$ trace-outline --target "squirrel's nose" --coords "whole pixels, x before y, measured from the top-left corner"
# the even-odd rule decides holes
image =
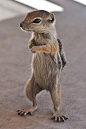
[[[21,22],[20,25],[20,27],[23,27],[24,22]]]

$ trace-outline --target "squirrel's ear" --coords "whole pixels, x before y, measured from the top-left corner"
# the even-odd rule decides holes
[[[52,23],[54,20],[54,14],[50,13],[48,20],[48,21]]]

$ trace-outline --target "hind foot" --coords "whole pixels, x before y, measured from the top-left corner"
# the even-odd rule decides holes
[[[24,109],[20,110],[17,110],[18,114],[18,115],[26,117],[25,116],[28,114],[32,115],[32,114],[37,108],[37,106],[32,106],[29,108]]]
[[[68,119],[68,118],[62,115],[61,115],[56,111],[55,111],[51,119],[54,120],[56,121],[54,122],[66,122],[64,121]]]

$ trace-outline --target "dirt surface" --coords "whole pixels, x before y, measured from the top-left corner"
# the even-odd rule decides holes
[[[40,92],[37,96],[38,108],[33,114],[33,116],[29,116],[23,117],[17,115],[17,109],[22,109],[31,106],[31,104],[26,97],[24,91],[24,86],[31,74],[31,64],[32,54],[28,48],[28,43],[31,34],[23,32],[19,27],[19,23],[21,22],[25,15],[18,16],[16,17],[1,21],[0,24],[0,79],[0,129],[86,129],[86,12],[86,6],[77,3],[72,1],[73,0],[61,0],[57,0],[53,0],[53,2],[60,5],[64,8],[64,12],[60,13],[56,12],[54,13],[56,17],[56,27],[58,34],[58,35],[63,41],[66,54],[68,62],[67,66],[63,71],[61,79],[62,98],[62,102],[60,108],[60,110],[61,114],[65,115],[70,119],[65,122],[66,123],[61,123],[55,122],[50,119],[52,115],[53,110],[53,106],[50,95],[48,92],[44,91]]]

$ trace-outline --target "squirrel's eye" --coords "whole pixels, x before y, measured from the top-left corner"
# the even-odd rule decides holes
[[[41,20],[40,19],[36,19],[32,22],[35,23],[40,23]]]

